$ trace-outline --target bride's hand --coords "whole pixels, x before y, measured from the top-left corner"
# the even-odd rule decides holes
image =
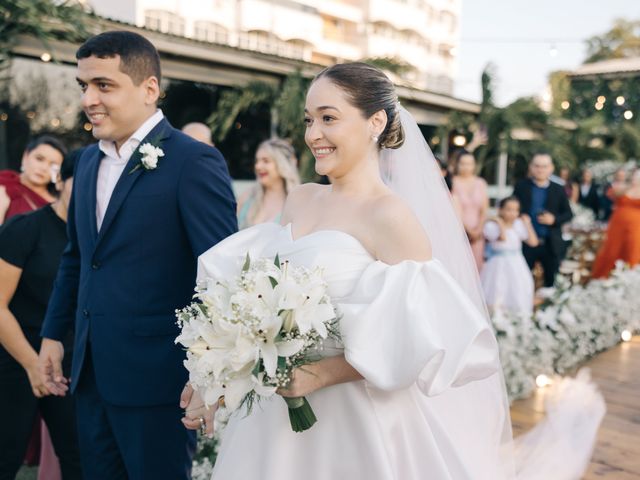
[[[181,397],[181,407],[185,408],[185,414],[182,420],[183,425],[188,429],[193,430],[198,430],[201,434],[206,435],[211,438],[214,432],[214,417],[218,407],[218,403],[209,407],[206,406],[198,393],[192,389],[188,383],[183,390]],[[186,401],[186,408],[182,406],[184,401]]]
[[[325,386],[325,383],[321,374],[322,372],[321,363],[316,363],[312,364],[306,365],[294,369],[292,373],[292,378],[287,388],[279,388],[276,392],[283,397],[303,397]]]

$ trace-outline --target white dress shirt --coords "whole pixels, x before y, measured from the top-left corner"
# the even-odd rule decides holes
[[[588,194],[591,188],[591,184],[581,184],[581,195],[585,198]]]
[[[151,131],[164,117],[162,111],[158,109],[155,113],[144,122],[118,150],[114,141],[99,140],[99,148],[104,154],[99,167],[97,179],[96,192],[96,211],[97,229],[100,230],[108,206],[114,189],[126,165],[130,158],[142,141]]]

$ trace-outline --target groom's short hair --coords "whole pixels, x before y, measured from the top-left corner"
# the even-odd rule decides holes
[[[151,42],[141,35],[127,31],[108,31],[89,38],[76,52],[76,59],[80,60],[92,56],[100,58],[112,58],[116,56],[120,56],[120,71],[129,75],[135,85],[139,85],[142,81],[151,76],[155,76],[160,84],[161,78],[161,72],[159,54]]]

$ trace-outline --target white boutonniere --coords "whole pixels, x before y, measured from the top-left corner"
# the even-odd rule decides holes
[[[165,155],[163,150],[159,147],[147,142],[141,145],[138,150],[141,156],[140,161],[129,173],[131,174],[140,168],[144,168],[146,170],[153,170],[157,168],[159,158]]]

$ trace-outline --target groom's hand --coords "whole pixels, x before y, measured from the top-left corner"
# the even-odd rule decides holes
[[[64,396],[68,390],[68,380],[63,376],[62,367],[62,362],[64,355],[64,348],[61,342],[43,337],[39,355],[39,370],[42,381],[47,388],[53,395]]]

